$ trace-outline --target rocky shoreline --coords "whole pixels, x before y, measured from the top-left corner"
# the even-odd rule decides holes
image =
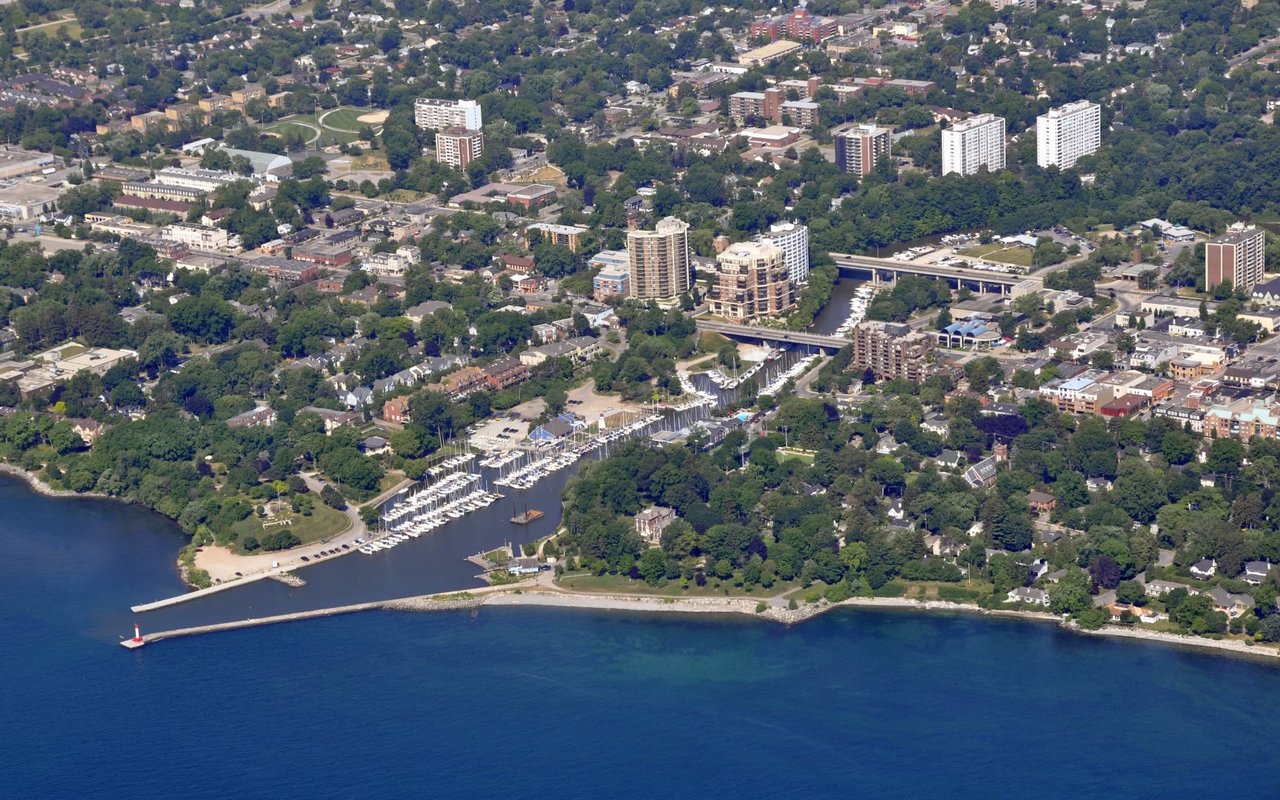
[[[833,603],[824,600],[792,609],[766,600],[743,597],[708,598],[613,594],[597,594],[548,590],[515,590],[493,592],[453,605],[428,598],[413,598],[386,604],[387,609],[418,611],[447,610],[452,607],[473,608],[484,606],[564,608],[603,611],[692,614],[728,614],[766,620],[785,625],[795,625],[841,608],[856,608],[968,614],[1054,624],[1069,632],[1086,636],[1131,640],[1193,649],[1217,654],[1256,658],[1272,663],[1280,663],[1280,648],[1263,645],[1253,645],[1237,640],[1222,640],[1109,625],[1097,630],[1085,630],[1074,623],[1047,612],[987,609],[971,604],[913,600],[904,598],[853,598]],[[766,603],[764,610],[757,610],[761,601]]]
[[[4,474],[19,478],[25,481],[33,491],[44,496],[56,498],[87,498],[113,500],[124,502],[129,502],[101,492],[78,492],[71,490],[57,489],[51,486],[36,474],[25,469],[12,464],[0,462],[0,474]]]

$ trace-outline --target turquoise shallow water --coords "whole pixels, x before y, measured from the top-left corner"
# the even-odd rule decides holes
[[[379,612],[165,642],[131,654],[114,645],[135,599],[179,588],[170,568],[178,535],[161,519],[115,504],[43,500],[6,481],[0,487],[0,672],[6,692],[0,711],[0,798],[345,797],[639,798],[662,797],[1272,797],[1280,795],[1272,738],[1280,702],[1280,670],[1250,662],[1125,642],[1098,642],[1025,622],[862,611],[834,614],[790,630],[746,620],[605,615],[577,611],[505,609],[426,615]]]

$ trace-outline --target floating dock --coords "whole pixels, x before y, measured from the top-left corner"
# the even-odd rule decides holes
[[[514,524],[521,525],[529,524],[545,516],[543,511],[536,509],[527,509],[510,517],[510,522]]]

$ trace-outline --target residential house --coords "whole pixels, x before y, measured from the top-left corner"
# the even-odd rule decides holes
[[[100,423],[92,419],[82,418],[82,419],[71,419],[72,428],[82,441],[89,445],[94,443],[104,430],[104,426]]]
[[[389,399],[383,406],[381,416],[387,421],[401,424],[411,422],[411,417],[409,407],[409,398],[404,396]]]
[[[1229,618],[1236,618],[1253,609],[1255,605],[1255,599],[1250,594],[1233,594],[1220,586],[1216,586],[1207,593],[1216,610],[1226,613]]]
[[[1203,580],[1207,580],[1215,575],[1217,570],[1216,560],[1211,558],[1206,558],[1197,562],[1190,567],[1190,572],[1193,577]]]
[[[602,348],[597,337],[582,336],[568,339],[562,342],[554,342],[525,350],[519,356],[521,363],[530,367],[536,366],[551,358],[567,358],[576,363],[585,363],[592,360],[602,352]]]
[[[344,404],[351,408],[362,408],[370,406],[373,401],[374,393],[372,389],[368,387],[356,387],[356,388],[343,392],[342,397]]]
[[[905,510],[901,498],[896,498],[890,503],[886,513],[891,520],[903,520],[905,517]]]
[[[1037,514],[1050,513],[1056,508],[1056,498],[1052,495],[1042,491],[1034,490],[1027,494],[1027,502],[1029,507],[1032,512]]]
[[[655,506],[644,509],[635,516],[635,530],[640,536],[650,543],[657,543],[660,539],[663,532],[676,517],[674,509],[659,506]]]
[[[901,446],[892,434],[886,433],[879,438],[875,447],[875,452],[880,455],[888,455],[893,453]]]
[[[298,410],[298,414],[310,413],[318,416],[323,423],[325,435],[329,435],[338,428],[349,425],[354,425],[361,420],[360,415],[350,411],[342,411],[312,406],[305,406]]]
[[[390,452],[390,446],[388,440],[380,436],[370,436],[360,442],[357,447],[362,452],[367,455],[379,455],[385,453]]]
[[[445,393],[456,399],[469,394],[479,389],[487,383],[484,371],[475,367],[464,367],[444,377],[441,384]]]
[[[1022,603],[1035,604],[1048,607],[1050,603],[1049,593],[1045,590],[1033,588],[1019,587],[1008,592],[1006,602],[1011,603],[1017,602]]]
[[[935,460],[939,467],[946,469],[955,469],[964,463],[964,455],[960,452],[955,450],[945,449]]]
[[[1269,574],[1272,565],[1265,561],[1250,561],[1245,564],[1243,573],[1241,579],[1252,585],[1260,585],[1265,581]]]
[[[531,376],[531,370],[517,359],[507,358],[493,363],[484,368],[485,382],[491,391],[500,391],[528,380]]]
[[[441,310],[451,310],[452,306],[447,302],[435,300],[428,300],[404,310],[403,315],[416,325],[419,325],[426,317],[431,316]]]
[[[1185,590],[1189,594],[1198,594],[1199,590],[1191,585],[1163,580],[1152,580],[1145,584],[1144,590],[1147,595],[1153,597],[1158,597],[1179,589]]]
[[[268,406],[260,406],[229,418],[226,422],[227,426],[232,428],[249,427],[262,427],[269,426],[275,423],[277,419],[277,413]]]
[[[949,422],[944,414],[934,412],[926,415],[920,426],[922,430],[934,433],[944,438],[948,436],[950,427]]]

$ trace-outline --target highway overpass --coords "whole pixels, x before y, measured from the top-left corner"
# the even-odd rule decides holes
[[[803,346],[819,349],[828,353],[837,351],[851,342],[847,339],[840,337],[756,326],[741,325],[698,318],[694,320],[699,331],[716,333],[729,337],[754,341]]]
[[[927,278],[945,280],[952,289],[966,287],[978,294],[998,294],[1015,296],[1040,290],[1043,285],[1042,280],[1017,273],[1008,273],[937,264],[930,264],[837,253],[830,253],[841,275],[869,281],[877,285],[892,284],[901,275],[914,275]]]

